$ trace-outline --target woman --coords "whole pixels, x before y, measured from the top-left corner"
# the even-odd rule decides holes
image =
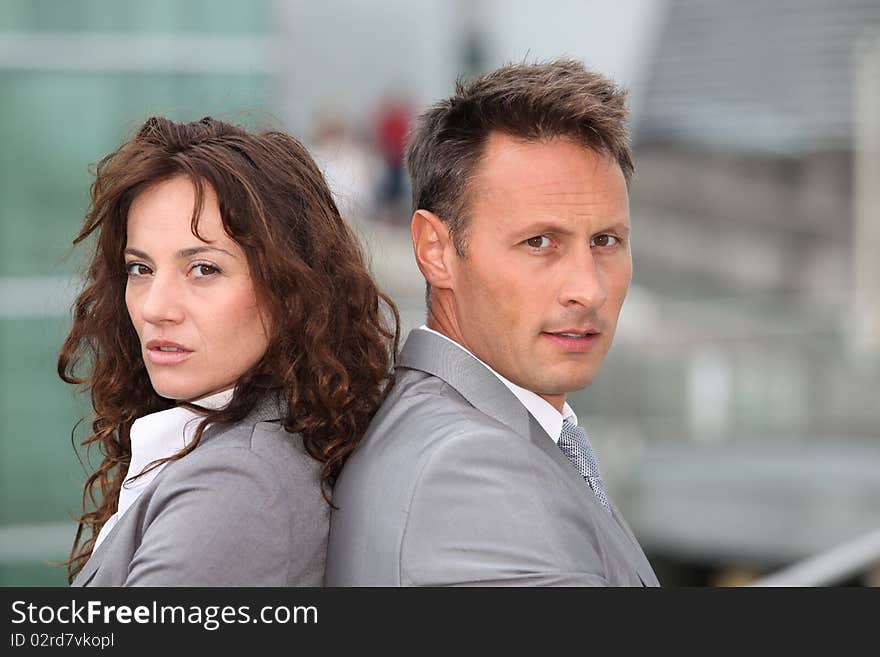
[[[99,445],[103,460],[85,483],[82,514],[68,566],[72,584],[96,586],[145,585],[321,585],[329,517],[329,489],[379,403],[398,342],[398,310],[372,281],[354,236],[340,216],[320,172],[300,142],[281,132],[255,133],[209,118],[188,125],[151,117],[134,138],[98,163],[87,220],[73,244],[94,236],[94,250],[85,287],[75,303],[73,327],[62,348],[57,369],[66,383],[87,384],[95,415],[86,445]],[[379,304],[385,302],[393,321],[385,321]]]

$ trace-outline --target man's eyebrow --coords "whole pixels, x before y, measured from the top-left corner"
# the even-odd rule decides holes
[[[630,233],[631,229],[629,225],[625,223],[615,223],[608,225],[600,231],[605,232],[609,231],[614,232],[625,235],[627,235]]]
[[[572,234],[573,230],[559,223],[544,220],[546,221],[536,221],[515,230],[516,234],[538,235],[547,233],[558,234]]]
[[[179,250],[175,256],[180,259],[188,258],[201,253],[213,251],[224,253],[234,258],[237,256],[226,250],[218,247],[204,246],[200,246]],[[150,260],[150,256],[146,253],[135,248],[128,247],[124,250],[124,254]]]
[[[572,235],[578,231],[564,224],[546,220],[541,221],[536,221],[515,230],[517,235],[521,234],[536,235],[547,234]],[[619,222],[615,221],[611,223],[602,225],[595,233],[614,232],[623,235],[628,235],[630,231],[630,227],[624,222]]]

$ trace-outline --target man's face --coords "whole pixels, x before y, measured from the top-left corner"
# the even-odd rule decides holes
[[[562,138],[534,144],[496,133],[491,136],[475,175],[469,210],[465,256],[452,258],[452,305],[461,343],[503,376],[561,408],[566,393],[589,385],[597,374],[610,347],[619,314],[631,277],[630,227],[626,183],[619,165],[611,158]]]

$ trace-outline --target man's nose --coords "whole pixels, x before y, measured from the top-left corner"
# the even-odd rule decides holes
[[[599,308],[605,303],[607,296],[602,274],[591,249],[587,247],[570,254],[570,258],[564,270],[564,277],[563,284],[560,290],[560,303],[565,306],[579,305],[590,310],[595,310]]]
[[[169,323],[177,323],[182,321],[184,315],[183,311],[182,300],[183,291],[175,273],[162,274],[156,274],[150,283],[142,300],[142,315],[144,320],[152,324]]]

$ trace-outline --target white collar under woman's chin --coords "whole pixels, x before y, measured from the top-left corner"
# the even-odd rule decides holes
[[[131,455],[125,482],[120,490],[116,513],[106,522],[97,539],[93,550],[104,540],[118,520],[137,499],[146,487],[167,464],[163,463],[134,480],[129,480],[140,473],[152,462],[170,457],[187,447],[193,439],[195,432],[203,417],[188,407],[180,405],[138,418],[133,424],[130,431]],[[234,387],[198,400],[192,403],[203,408],[215,410],[225,407],[232,399]]]
[[[215,410],[223,408],[231,401],[234,393],[234,387],[191,402],[194,405],[208,409]]]

